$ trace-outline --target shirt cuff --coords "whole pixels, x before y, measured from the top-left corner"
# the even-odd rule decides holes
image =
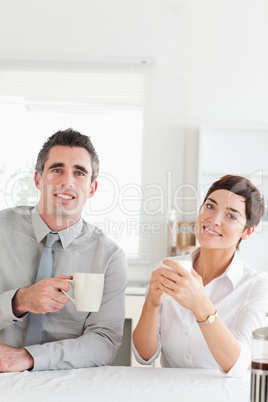
[[[150,365],[159,357],[161,350],[161,346],[159,340],[158,341],[158,348],[155,354],[148,360],[146,360],[142,359],[142,358],[135,347],[132,338],[132,351],[134,355],[137,362],[143,365]]]
[[[13,289],[3,293],[0,297],[0,327],[3,328],[8,326],[16,322],[23,321],[23,319],[29,314],[25,314],[19,318],[14,315],[12,307],[12,300],[14,296],[18,289]]]
[[[29,346],[24,346],[24,349],[28,351],[33,358],[34,362],[34,364],[31,370],[32,371],[39,371],[48,370],[50,366],[51,360],[51,359],[49,355],[45,355],[42,353],[43,351],[42,345],[31,345]]]

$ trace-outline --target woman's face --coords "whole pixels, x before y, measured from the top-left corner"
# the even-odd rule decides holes
[[[245,198],[231,192],[231,191],[220,189],[211,193],[201,209],[196,224],[196,236],[201,247],[212,249],[235,249],[240,239],[247,239],[254,229],[246,228],[246,209]]]

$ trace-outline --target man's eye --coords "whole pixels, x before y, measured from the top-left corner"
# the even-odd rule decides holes
[[[80,171],[77,171],[76,174],[78,176],[84,176],[84,173]]]
[[[54,173],[61,173],[62,170],[58,168],[56,168],[51,171]]]

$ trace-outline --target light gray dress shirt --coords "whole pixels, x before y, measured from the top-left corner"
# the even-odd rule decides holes
[[[104,292],[100,310],[93,313],[77,312],[72,302],[68,302],[58,313],[45,313],[41,344],[25,347],[34,358],[34,370],[61,369],[80,368],[110,364],[113,360],[121,342],[125,312],[125,293],[127,272],[125,255],[121,249],[111,240],[106,237],[100,230],[81,219],[74,225],[59,232],[60,241],[53,246],[54,258],[52,278],[61,274],[69,276],[76,272],[89,272],[104,273],[105,277]],[[29,314],[19,319],[12,313],[12,299],[18,288],[28,286],[34,283],[45,242],[45,236],[51,231],[40,216],[37,207],[17,207],[13,209],[7,209],[0,212],[0,343],[15,347],[24,347]]]

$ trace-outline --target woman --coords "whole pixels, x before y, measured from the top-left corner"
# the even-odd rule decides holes
[[[268,277],[263,273],[257,273],[241,262],[237,252],[240,242],[249,238],[260,221],[264,213],[264,201],[258,189],[248,180],[239,176],[226,175],[214,183],[208,191],[196,222],[196,236],[200,246],[188,257],[192,262],[193,267],[190,273],[180,265],[180,260],[185,260],[186,256],[163,260],[164,264],[174,269],[177,272],[161,267],[153,271],[148,292],[140,319],[133,333],[133,350],[137,360],[143,364],[151,364],[161,354],[161,363],[163,367],[218,368],[232,376],[240,376],[249,367],[251,359],[251,337],[253,330],[266,325],[266,314],[268,310]],[[173,296],[170,301],[163,298],[163,293]]]

